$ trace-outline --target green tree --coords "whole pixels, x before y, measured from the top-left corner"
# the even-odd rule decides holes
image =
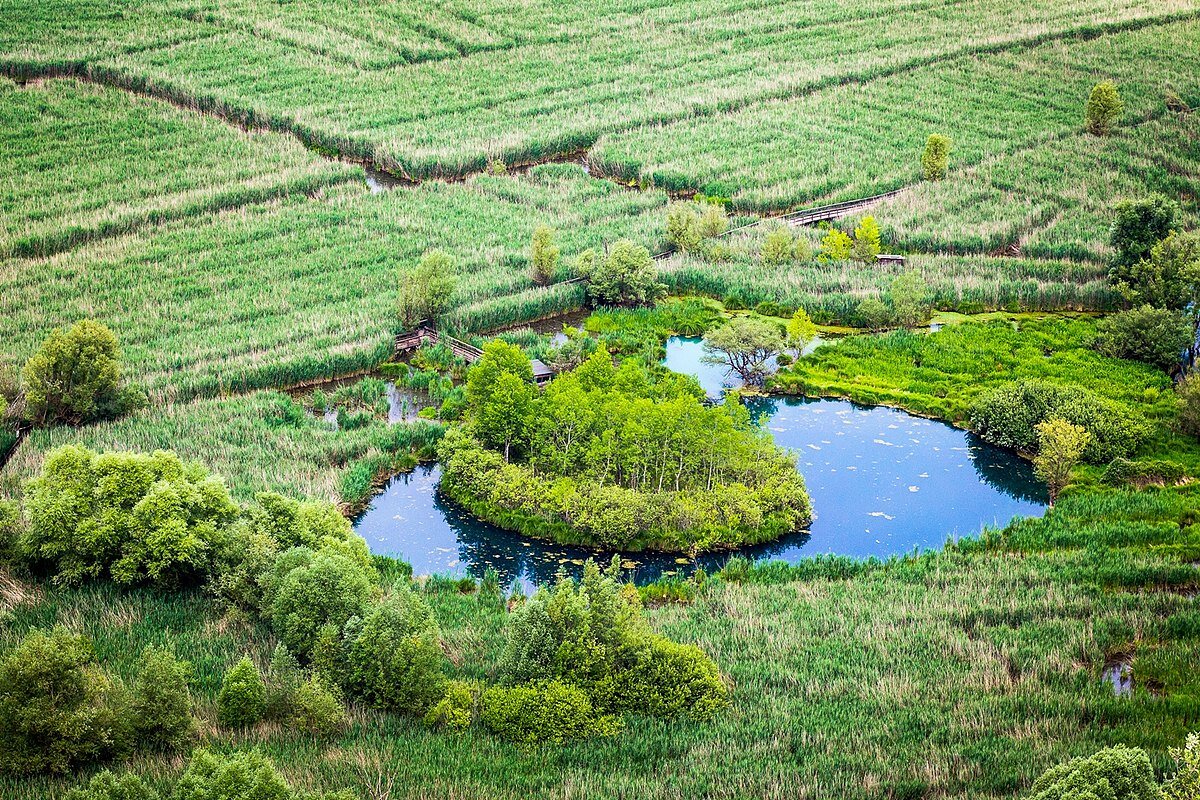
[[[667,241],[683,252],[691,252],[697,250],[703,237],[700,231],[700,220],[695,203],[687,202],[676,202],[670,204],[668,208],[665,234]]]
[[[74,424],[119,415],[139,405],[136,390],[122,391],[120,384],[122,355],[116,337],[105,325],[91,320],[82,320],[67,330],[55,328],[39,349],[24,365],[22,376],[26,397],[26,416],[30,421],[40,424],[63,422]]]
[[[1108,81],[1096,84],[1092,89],[1085,110],[1085,127],[1089,133],[1099,136],[1107,135],[1123,113],[1124,106],[1115,83]]]
[[[534,401],[534,389],[530,384],[509,373],[503,373],[498,377],[494,391],[488,401],[477,408],[475,419],[475,430],[486,444],[502,449],[505,461],[509,461],[513,447],[524,448],[533,421]]]
[[[260,671],[248,656],[244,656],[237,664],[225,673],[217,700],[219,722],[224,726],[240,728],[254,725],[264,718],[267,708],[267,690]]]
[[[440,631],[427,602],[407,585],[394,587],[392,595],[371,610],[359,628],[346,631],[349,640],[347,659],[349,667],[347,682],[356,694],[378,708],[407,713],[424,713],[444,695],[447,681],[444,671],[445,658],[440,646]]]
[[[330,737],[343,728],[346,722],[346,711],[340,700],[318,675],[314,674],[294,688],[292,695],[290,712],[287,719],[290,724],[315,736]]]
[[[270,615],[277,634],[291,652],[302,658],[310,657],[326,627],[338,632],[351,617],[364,615],[374,594],[373,577],[368,568],[348,555],[330,548],[313,553],[305,548],[295,548],[280,555],[278,561],[295,564],[282,575],[272,601]]]
[[[924,179],[928,181],[935,181],[942,180],[947,173],[952,142],[951,138],[938,134],[931,134],[927,139],[921,160],[922,170]]]
[[[889,291],[889,297],[895,322],[902,327],[913,327],[923,324],[929,317],[931,310],[928,287],[922,274],[915,271],[909,271],[893,279]]]
[[[406,328],[413,328],[422,322],[436,323],[451,306],[457,283],[454,260],[444,251],[435,249],[426,252],[415,267],[403,270],[399,276],[398,311],[401,324]]]
[[[789,346],[796,351],[798,357],[803,351],[817,336],[817,327],[803,308],[799,308],[790,319],[787,325],[787,341]]]
[[[1119,745],[1099,751],[1090,757],[1078,758],[1050,768],[1035,781],[1030,791],[1030,800],[1082,800],[1087,797],[1096,800],[1160,800],[1160,793],[1149,758],[1143,750]]]
[[[109,680],[100,672],[92,644],[88,639],[59,627],[49,633],[39,630],[32,631],[0,661],[0,770],[14,773],[65,772],[77,766],[104,758],[123,748],[128,740],[127,715]]]
[[[1176,772],[1165,780],[1162,787],[1164,800],[1197,800],[1200,796],[1200,733],[1188,733],[1183,748],[1170,748],[1170,754],[1176,762]]]
[[[128,773],[118,776],[108,770],[104,770],[92,777],[86,787],[76,787],[67,792],[63,800],[159,800],[158,793],[147,787],[137,775]]]
[[[1173,232],[1152,247],[1148,258],[1140,261],[1128,270],[1125,278],[1117,281],[1117,287],[1130,302],[1182,312],[1188,319],[1194,332],[1200,332],[1200,303],[1195,302],[1200,295],[1200,231],[1183,234]]]
[[[1142,361],[1169,372],[1178,367],[1183,353],[1192,342],[1193,332],[1190,322],[1177,311],[1143,305],[1102,319],[1097,325],[1097,336],[1094,347],[1106,356]]]
[[[726,366],[735,373],[746,383],[752,385],[761,384],[769,372],[768,362],[785,348],[784,338],[777,326],[761,320],[748,317],[736,317],[723,326],[710,333],[704,345],[705,354],[701,359],[706,363]]]
[[[1176,388],[1180,408],[1178,422],[1181,432],[1200,439],[1200,373],[1194,372],[1179,383]]]
[[[878,255],[881,251],[881,236],[879,227],[874,217],[868,215],[863,218],[855,229],[853,242],[850,255],[853,260],[868,265],[875,263]]]
[[[894,319],[892,309],[880,299],[875,297],[867,297],[859,302],[855,311],[859,325],[871,331],[879,331],[891,325]]]
[[[796,248],[794,235],[788,227],[780,225],[769,231],[764,240],[761,251],[761,260],[765,265],[778,266],[791,262],[795,256]]]
[[[1058,417],[1054,417],[1036,426],[1038,437],[1038,450],[1033,460],[1035,472],[1047,485],[1052,506],[1057,499],[1059,494],[1069,481],[1071,471],[1079,462],[1091,439],[1091,435],[1083,426],[1073,425]]]
[[[658,282],[658,276],[653,261],[645,247],[624,239],[616,242],[607,256],[592,267],[588,291],[593,301],[600,304],[637,306],[652,304],[666,295],[666,286]]]
[[[168,650],[147,645],[142,654],[140,668],[132,689],[131,719],[135,736],[143,747],[163,751],[176,751],[184,749],[195,736],[196,726],[192,714],[192,699],[187,685],[192,675],[191,665],[185,661],[180,661]]]
[[[723,205],[715,203],[705,203],[699,215],[698,228],[700,235],[705,238],[713,238],[718,237],[726,233],[729,227],[728,215]]]
[[[531,278],[535,284],[545,286],[552,282],[557,272],[560,252],[559,248],[555,242],[555,229],[545,225],[538,225],[533,234],[531,249]]]
[[[1109,242],[1114,252],[1112,278],[1116,283],[1128,277],[1123,271],[1150,257],[1152,248],[1169,235],[1174,228],[1180,213],[1179,205],[1161,194],[1154,194],[1140,201],[1125,199],[1116,203],[1113,208],[1113,218],[1109,234]]]
[[[483,692],[481,703],[481,721],[490,732],[504,739],[525,744],[547,743],[556,744],[598,736],[613,736],[620,730],[620,721],[614,717],[597,714],[587,693],[576,687],[557,680],[540,684],[511,687],[494,687]]]
[[[853,241],[849,235],[834,227],[830,227],[823,238],[821,244],[820,260],[825,262],[832,261],[845,261],[850,259],[853,245]]]
[[[122,584],[149,582],[165,587],[195,581],[207,573],[213,548],[240,512],[221,480],[195,464],[183,464],[174,453],[158,451],[150,455],[131,453],[95,453],[79,446],[69,445],[55,449],[46,458],[41,473],[26,486],[26,506],[30,524],[22,539],[22,549],[36,560],[51,562],[57,569],[56,582],[72,583],[105,575]]]

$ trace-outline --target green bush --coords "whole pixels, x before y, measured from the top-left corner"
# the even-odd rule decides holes
[[[1125,458],[1115,458],[1106,468],[1102,476],[1102,482],[1115,486],[1123,486],[1133,484],[1141,486],[1154,485],[1174,485],[1186,477],[1186,470],[1178,462],[1162,460],[1133,461]]]
[[[635,306],[652,304],[666,295],[666,286],[658,282],[658,273],[646,248],[623,238],[614,243],[610,249],[607,257],[597,260],[590,269],[588,292],[594,303],[609,305],[631,305]]]
[[[352,617],[364,615],[374,593],[371,569],[334,548],[325,548],[314,553],[306,548],[294,548],[280,555],[274,574],[281,575],[271,605],[270,614],[275,631],[288,649],[302,659],[307,658],[312,651],[322,628],[329,626],[339,629]]]
[[[1193,333],[1190,323],[1181,313],[1145,305],[1139,308],[1124,311],[1101,320],[1097,325],[1096,350],[1107,356],[1141,361],[1169,372],[1179,366],[1182,354],[1193,339]]]
[[[923,178],[928,181],[937,181],[943,179],[947,172],[952,142],[950,138],[939,134],[932,134],[928,137],[921,159]]]
[[[144,748],[163,751],[177,751],[187,746],[195,736],[196,726],[192,714],[192,700],[188,686],[192,673],[191,664],[177,660],[172,653],[165,649],[149,646],[142,652],[140,668],[132,688],[131,716],[133,731],[139,744]]]
[[[159,794],[145,785],[138,776],[128,773],[118,776],[107,769],[92,777],[86,787],[74,787],[64,796],[64,800],[158,800]]]
[[[22,377],[26,399],[26,417],[35,423],[44,424],[60,421],[73,424],[116,416],[136,408],[144,403],[144,397],[136,386],[122,391],[120,384],[122,355],[115,336],[106,326],[91,320],[82,320],[65,331],[56,327],[39,349],[23,366]]]
[[[340,700],[318,675],[313,675],[298,685],[291,694],[290,711],[287,720],[292,726],[316,736],[332,736],[344,727],[346,722],[346,711]]]
[[[619,732],[620,724],[616,718],[597,714],[587,694],[581,689],[556,680],[542,683],[510,687],[493,687],[482,694],[480,718],[483,724],[491,733],[507,740],[523,744],[557,744],[598,736],[609,736]]]
[[[423,713],[443,696],[445,691],[444,656],[440,644],[440,633],[432,612],[423,598],[405,584],[395,588],[391,596],[371,610],[360,625],[347,625],[347,684],[354,692],[376,707],[406,713]]]
[[[176,785],[172,800],[356,800],[349,792],[317,794],[293,790],[269,760],[259,753],[252,751],[221,755],[199,748],[193,755],[191,761]]]
[[[1037,447],[1037,425],[1046,420],[1057,417],[1086,429],[1092,438],[1084,452],[1084,460],[1093,463],[1104,463],[1133,453],[1150,432],[1146,421],[1117,403],[1100,397],[1085,389],[1035,380],[1025,380],[1004,384],[979,396],[971,407],[970,417],[973,428],[984,439],[999,446],[1024,452],[1034,452]]]
[[[1120,117],[1123,111],[1124,105],[1120,97],[1116,85],[1109,81],[1105,81],[1095,85],[1091,91],[1085,110],[1085,126],[1088,132],[1098,136],[1107,135]]]
[[[1102,750],[1089,757],[1074,759],[1066,763],[1052,767],[1034,782],[1030,795],[1030,800],[1160,800],[1161,796],[1149,758],[1141,749],[1118,746]]]
[[[453,732],[459,732],[467,729],[478,713],[481,691],[479,684],[455,680],[448,682],[444,696],[426,713],[424,720],[428,726]]]
[[[53,450],[46,458],[41,473],[26,486],[25,502],[30,524],[22,539],[22,549],[32,560],[51,563],[57,571],[56,582],[75,583],[87,578],[106,577],[123,584],[147,582],[166,587],[196,581],[208,571],[213,549],[240,512],[221,480],[199,465],[182,463],[172,452],[158,451],[151,455],[132,453],[95,453],[83,447],[69,445]]]
[[[259,669],[248,656],[243,658],[224,675],[217,702],[219,722],[225,726],[238,728],[251,726],[263,720],[266,713],[268,700],[266,687]]]
[[[1200,374],[1193,373],[1179,383],[1176,388],[1177,395],[1179,399],[1179,411],[1178,424],[1180,429],[1184,434],[1200,438]]]
[[[51,633],[35,629],[0,662],[0,769],[14,773],[65,772],[77,766],[109,757],[125,749],[129,743],[128,712],[124,699],[99,669],[91,642],[81,635],[73,635],[63,628],[55,628]]]
[[[547,609],[547,596],[540,590],[534,597],[519,605],[510,616],[506,628],[506,645],[501,658],[498,674],[502,684],[511,685],[547,679],[555,676],[560,639],[558,630]]]
[[[683,716],[699,720],[710,718],[728,705],[727,691],[714,662],[697,647],[673,642],[664,637],[652,636],[645,645],[635,649],[628,665],[616,675],[613,710],[659,717]]]
[[[274,493],[260,493],[255,495],[255,504],[248,509],[248,516],[258,532],[270,536],[283,548],[305,546],[316,549],[327,540],[344,541],[352,535],[352,525],[331,502],[319,501],[299,501]]]

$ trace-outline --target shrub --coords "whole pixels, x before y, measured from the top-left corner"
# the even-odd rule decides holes
[[[118,776],[108,770],[104,770],[91,778],[86,787],[77,787],[72,789],[64,796],[64,800],[158,800],[159,794],[146,786],[139,777],[131,773]]]
[[[448,683],[444,696],[426,714],[424,720],[428,726],[454,732],[460,732],[467,729],[478,713],[481,690],[478,684],[455,680]]]
[[[282,548],[301,546],[316,549],[327,541],[345,541],[351,537],[353,527],[333,503],[322,501],[300,501],[285,497],[276,493],[264,492],[255,495],[255,504],[248,509],[247,515],[258,532],[271,537]]]
[[[1181,355],[1192,341],[1193,333],[1190,322],[1176,311],[1145,306],[1124,311],[1101,320],[1097,325],[1096,350],[1107,356],[1141,361],[1169,372],[1179,366]]]
[[[327,547],[314,554],[306,548],[295,548],[280,555],[281,566],[277,566],[278,589],[271,604],[271,618],[276,632],[292,653],[303,659],[309,656],[323,627],[330,626],[339,630],[351,617],[364,615],[373,594],[373,576],[369,569],[346,554]]]
[[[1050,768],[1034,782],[1030,792],[1030,800],[1078,800],[1085,797],[1097,800],[1159,800],[1160,794],[1149,759],[1141,749],[1118,746],[1102,750],[1089,757],[1076,759]]]
[[[349,792],[317,794],[297,791],[291,788],[270,761],[256,751],[238,752],[222,755],[198,748],[176,786],[171,800],[356,800]]]
[[[928,138],[921,159],[923,178],[928,181],[935,181],[942,180],[947,172],[952,140],[948,137],[938,134],[931,134]]]
[[[1178,424],[1180,429],[1184,434],[1200,438],[1200,373],[1193,373],[1179,383],[1176,388],[1177,395],[1179,399],[1179,411]]]
[[[643,305],[652,304],[666,295],[666,286],[658,282],[658,275],[649,253],[645,247],[623,239],[613,245],[607,257],[598,261],[591,267],[588,291],[593,302],[612,305]]]
[[[23,524],[19,504],[15,501],[8,501],[0,500],[0,564],[13,563],[21,554],[20,538],[23,530]]]
[[[1109,242],[1114,251],[1114,269],[1128,268],[1149,257],[1153,247],[1173,230],[1180,211],[1178,204],[1160,194],[1153,194],[1139,201],[1125,199],[1118,202],[1113,206],[1113,219],[1109,234]]]
[[[184,464],[171,452],[157,451],[152,455],[129,453],[98,454],[81,447],[68,445],[50,452],[39,475],[26,488],[26,507],[31,523],[22,540],[22,547],[31,558],[55,564],[57,583],[76,583],[83,579],[106,575],[119,584],[146,582],[167,586],[196,580],[207,571],[212,547],[239,512],[222,481],[195,464]]]
[[[892,324],[894,318],[891,310],[881,299],[869,297],[861,300],[855,310],[858,325],[871,331],[881,330]]]
[[[679,250],[685,252],[691,252],[698,249],[703,237],[700,231],[700,221],[695,204],[690,202],[677,202],[670,204],[668,209],[665,236],[667,240]]]
[[[851,256],[853,241],[849,235],[831,226],[822,240],[820,261],[847,261]]]
[[[423,712],[439,700],[445,692],[444,656],[440,644],[440,632],[428,604],[405,584],[396,588],[391,596],[370,611],[356,631],[349,625],[347,632],[348,685],[359,695],[374,706],[388,710],[411,713]]]
[[[1147,423],[1118,403],[1099,397],[1084,388],[1064,386],[1037,380],[1028,380],[1007,383],[980,395],[971,407],[970,416],[973,429],[986,440],[999,446],[1025,452],[1034,452],[1037,447],[1037,424],[1054,417],[1084,428],[1092,437],[1083,454],[1084,460],[1093,463],[1106,463],[1114,458],[1127,456],[1137,449],[1149,432]]]
[[[915,271],[909,271],[893,279],[889,289],[889,298],[891,302],[893,316],[896,323],[904,327],[914,327],[924,323],[929,317],[931,310],[928,286],[922,274]]]
[[[70,634],[65,628],[55,628],[51,633],[34,630],[0,662],[0,769],[14,773],[65,772],[76,766],[105,758],[124,748],[128,741],[127,716],[121,700],[110,682],[99,670],[91,642],[83,636]]]
[[[728,705],[727,691],[715,663],[697,647],[673,642],[663,637],[652,636],[645,645],[637,648],[630,664],[617,675],[613,709],[659,717],[685,716],[697,720],[707,719]]]
[[[869,215],[862,218],[854,232],[854,241],[851,247],[850,257],[854,260],[866,265],[875,264],[878,255],[881,251],[881,236],[879,227],[874,217]]]
[[[425,252],[416,267],[401,271],[398,294],[398,313],[402,325],[410,329],[423,321],[436,322],[450,307],[457,284],[454,261],[449,255],[438,249]]]
[[[172,751],[183,749],[195,737],[196,727],[192,714],[192,700],[188,686],[192,672],[190,663],[177,660],[172,653],[164,649],[149,646],[142,652],[140,669],[133,686],[131,707],[133,732],[142,746],[153,750]]]
[[[484,691],[481,702],[481,721],[490,732],[507,740],[525,744],[553,743],[558,744],[589,737],[614,735],[620,728],[619,720],[609,716],[598,715],[586,693],[578,688],[556,680],[542,683],[510,687],[495,687]]]
[[[1091,91],[1085,110],[1085,126],[1088,132],[1098,136],[1107,135],[1120,117],[1123,111],[1124,106],[1116,86],[1112,82],[1106,81],[1095,85]]]
[[[557,655],[560,642],[557,630],[549,615],[545,595],[539,592],[532,598],[518,606],[507,622],[506,645],[502,655],[498,671],[500,682],[511,685],[548,679],[554,676],[557,665]]]
[[[1180,463],[1163,460],[1133,461],[1123,458],[1116,458],[1106,467],[1101,480],[1108,485],[1121,486],[1133,484],[1139,486],[1176,484],[1186,476],[1186,472]]]
[[[1057,417],[1052,417],[1036,425],[1038,450],[1033,459],[1035,474],[1047,484],[1051,505],[1056,500],[1059,494],[1069,481],[1071,470],[1075,467],[1091,439],[1091,435],[1083,427],[1071,424]]]
[[[261,721],[265,716],[267,708],[267,690],[260,672],[248,656],[243,658],[224,675],[217,702],[218,717],[221,724],[228,727],[248,727]]]
[[[761,259],[764,264],[775,266],[781,265],[791,262],[795,256],[796,247],[795,238],[791,230],[784,226],[778,226],[769,231],[764,240],[761,252]]]
[[[531,280],[538,285],[549,285],[553,280],[557,272],[560,251],[554,240],[555,232],[553,228],[545,225],[538,225],[533,234],[531,249]]]
[[[729,220],[724,205],[717,203],[706,203],[700,213],[698,224],[699,233],[702,237],[711,238],[720,236],[727,232],[729,227]]]
[[[311,675],[308,679],[298,685],[291,694],[290,712],[287,718],[291,725],[316,736],[331,736],[343,728],[346,722],[346,711],[340,700],[318,675]]]
[[[1189,733],[1183,748],[1171,748],[1170,754],[1176,762],[1176,772],[1169,778],[1165,780],[1162,788],[1165,800],[1196,800],[1200,795],[1200,733]]]
[[[82,320],[67,330],[55,328],[39,349],[24,365],[22,375],[26,396],[26,417],[35,423],[44,424],[60,421],[74,424],[119,415],[137,407],[142,401],[136,388],[122,391],[120,384],[122,355],[115,336],[106,326],[91,320]]]

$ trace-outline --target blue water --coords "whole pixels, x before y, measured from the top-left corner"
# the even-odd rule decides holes
[[[882,557],[942,546],[950,538],[976,534],[984,527],[1001,527],[1015,517],[1040,515],[1045,507],[1045,493],[1026,462],[954,427],[884,407],[860,407],[847,401],[756,397],[747,403],[778,443],[795,453],[812,500],[815,516],[809,531],[740,552],[751,558],[778,558],[791,561],[819,553]],[[356,530],[365,537],[373,552],[397,556],[413,564],[416,574],[447,573],[481,576],[489,568],[496,569],[505,585],[515,579],[527,584],[549,581],[561,567],[574,572],[589,555],[607,560],[612,554],[532,540],[478,521],[441,499],[436,490],[440,469],[432,464],[392,480],[356,522]],[[694,561],[674,555],[635,553],[620,555],[638,582],[664,575],[719,568],[730,553],[707,554]],[[675,339],[668,343],[666,366],[696,375],[707,392],[715,397],[734,382],[718,367],[702,364],[700,340]]]

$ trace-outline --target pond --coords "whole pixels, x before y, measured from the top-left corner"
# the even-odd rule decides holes
[[[752,398],[748,404],[777,442],[795,452],[812,499],[815,517],[809,531],[740,552],[750,558],[776,558],[791,561],[823,553],[862,557],[883,557],[942,546],[948,538],[977,534],[984,526],[1003,526],[1014,517],[1038,515],[1045,509],[1045,492],[1026,462],[957,428],[886,407],[861,407],[844,400],[810,400],[795,398]],[[413,564],[416,574],[445,573],[480,575],[494,567],[505,584],[516,578],[526,584],[549,581],[561,567],[573,572],[590,555],[607,560],[611,554],[532,540],[476,520],[439,497],[435,489],[441,472],[435,464],[391,480],[355,524],[374,552],[398,556]],[[700,566],[711,571],[722,566],[731,553],[708,553],[695,561],[673,555],[646,553],[621,555],[637,582],[646,582],[666,574],[685,574]],[[719,367],[702,364],[699,340],[676,339],[668,343],[667,366],[696,375],[709,393],[716,397],[730,380]]]

